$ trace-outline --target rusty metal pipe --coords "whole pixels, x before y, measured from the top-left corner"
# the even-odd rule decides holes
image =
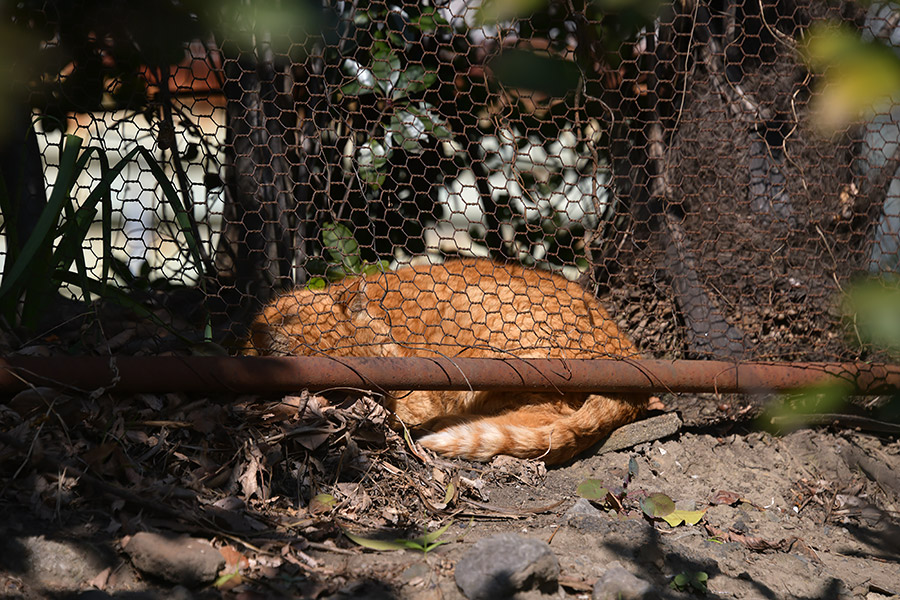
[[[14,392],[32,385],[53,385],[84,390],[106,389],[119,392],[216,392],[249,393],[286,392],[346,387],[383,391],[416,389],[617,392],[709,392],[732,393],[787,390],[828,383],[842,383],[865,395],[900,389],[900,365],[853,363],[793,363],[789,364],[680,360],[603,360],[430,358],[234,357],[14,357],[0,358],[0,391]]]

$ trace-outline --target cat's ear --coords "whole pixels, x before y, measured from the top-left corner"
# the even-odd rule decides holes
[[[366,307],[366,300],[365,291],[366,283],[364,278],[356,278],[345,287],[337,296],[336,303],[342,306],[350,316],[355,315],[363,312]]]

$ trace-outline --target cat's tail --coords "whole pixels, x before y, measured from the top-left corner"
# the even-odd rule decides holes
[[[564,415],[554,403],[532,404],[494,416],[472,416],[418,439],[422,445],[443,455],[478,460],[488,460],[499,453],[524,458],[536,458],[552,464],[564,462],[593,445],[616,428],[637,419],[646,409],[647,397],[642,395],[620,395],[610,396],[590,395],[577,410]]]

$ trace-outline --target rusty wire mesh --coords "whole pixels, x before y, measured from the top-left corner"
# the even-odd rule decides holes
[[[900,242],[895,153],[900,135],[896,108],[888,108],[829,137],[818,130],[811,108],[819,92],[797,46],[815,23],[837,20],[894,50],[900,8],[893,4],[786,0],[635,3],[611,13],[594,4],[550,2],[529,15],[488,20],[476,2],[337,2],[306,9],[304,24],[273,34],[258,23],[183,40],[181,57],[167,62],[132,51],[131,78],[122,76],[123,38],[85,35],[83,53],[62,61],[54,80],[70,91],[92,82],[82,75],[90,64],[105,87],[98,97],[68,104],[50,95],[31,94],[28,109],[45,118],[35,125],[47,192],[51,196],[65,132],[80,135],[115,162],[137,145],[150,149],[186,210],[181,213],[143,157],[129,164],[112,184],[111,204],[99,212],[82,244],[88,273],[105,286],[92,289],[95,310],[77,320],[81,353],[154,354],[185,351],[190,342],[212,341],[230,350],[309,354],[370,351],[403,354],[554,356],[633,356],[629,338],[644,357],[796,361],[868,359],[878,353],[860,340],[841,312],[842,295],[859,275],[896,275]],[[101,178],[96,157],[76,182],[75,197],[83,202]],[[247,326],[262,307],[290,288],[301,292],[272,307],[248,345]],[[71,328],[72,311],[46,311],[41,332]],[[89,9],[81,29],[99,32],[114,15],[94,26]],[[63,293],[82,299],[78,280],[62,284]],[[65,38],[47,36],[41,50],[64,47]],[[462,256],[474,267],[455,275],[451,263]],[[110,294],[107,287],[124,291],[140,309]],[[378,340],[396,341],[401,349],[387,350]],[[279,326],[302,332],[286,339]]]

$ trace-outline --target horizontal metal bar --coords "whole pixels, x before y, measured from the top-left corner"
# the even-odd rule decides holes
[[[11,357],[0,359],[0,391],[13,392],[34,385],[54,385],[86,390],[104,388],[121,392],[224,392],[247,393],[285,392],[347,387],[383,391],[416,389],[617,392],[717,392],[724,393],[787,390],[828,383],[840,383],[853,387],[857,393],[874,394],[900,389],[900,365],[853,363],[766,363],[677,360],[604,360],[431,358],[256,357]]]

